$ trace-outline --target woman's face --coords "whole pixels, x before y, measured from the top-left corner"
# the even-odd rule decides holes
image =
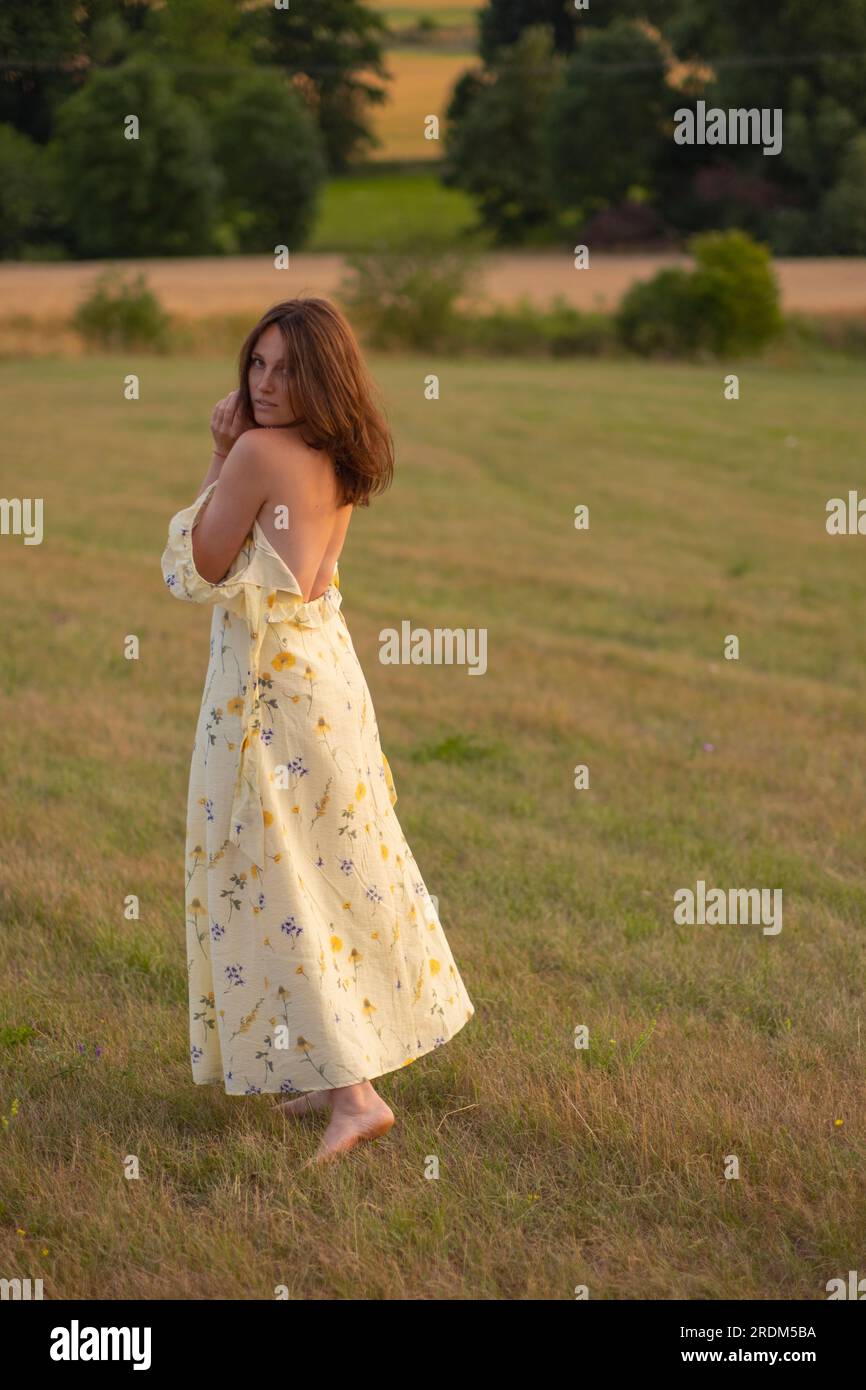
[[[263,426],[277,426],[289,424],[295,417],[291,400],[291,374],[286,365],[286,342],[277,324],[271,324],[260,336],[252,352],[248,374],[248,386],[256,424]]]

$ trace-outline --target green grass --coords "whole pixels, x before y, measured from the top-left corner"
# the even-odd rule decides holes
[[[380,244],[414,238],[446,242],[458,240],[472,228],[477,218],[472,200],[461,191],[445,188],[434,174],[382,174],[349,176],[329,181],[324,191],[315,230],[305,251],[349,252],[373,250]]]
[[[864,1134],[864,750],[866,539],[826,536],[825,501],[862,484],[863,374],[839,364],[826,373],[737,364],[703,368],[600,363],[448,362],[428,355],[373,362],[391,411],[399,452],[395,489],[354,518],[340,566],[344,606],[400,794],[397,810],[478,1012],[448,1046],[377,1083],[399,1115],[391,1135],[328,1170],[303,1169],[319,1128],[282,1123],[267,1096],[240,1100],[192,1083],[188,1062],[182,889],[186,776],[207,654],[209,614],[169,600],[158,567],[169,516],[192,498],[207,465],[211,406],[231,385],[231,364],[123,356],[4,364],[5,494],[44,497],[46,541],[36,548],[6,536],[4,628],[0,657],[2,801],[0,1063],[0,1263],[6,1277],[44,1277],[46,1298],[269,1298],[281,1282],[295,1299],[569,1299],[583,1282],[593,1298],[823,1298],[826,1280],[862,1266]],[[378,632],[406,618],[417,625],[486,627],[489,671],[378,665]],[[783,887],[784,928],[674,926],[673,892],[701,878],[713,885]],[[121,399],[127,372],[142,372],[142,402]],[[741,401],[723,401],[722,376],[740,370]],[[725,634],[740,635],[740,662],[722,660]],[[441,400],[424,401],[424,376],[441,374]],[[590,766],[590,790],[573,790],[575,764]],[[576,504],[590,506],[590,530],[573,530]],[[139,896],[141,920],[124,920],[126,895]],[[140,637],[140,661],[121,655],[129,633]],[[590,1051],[575,1052],[574,1029],[589,1026]],[[740,1180],[723,1180],[728,1154],[740,1158]],[[124,1178],[124,1156],[138,1156],[141,1179]],[[439,1157],[439,1181],[424,1179],[427,1155]]]

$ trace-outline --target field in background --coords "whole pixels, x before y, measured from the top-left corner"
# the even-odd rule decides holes
[[[342,254],[292,254],[289,271],[275,271],[271,260],[259,256],[145,259],[110,263],[131,272],[143,272],[165,309],[191,325],[205,324],[215,351],[223,351],[226,322],[234,342],[246,332],[249,319],[258,317],[271,303],[305,292],[334,297],[347,269]],[[688,263],[688,258],[674,255],[593,256],[590,270],[575,271],[568,249],[559,252],[487,253],[472,289],[489,303],[514,304],[522,297],[545,306],[558,294],[580,310],[613,309],[634,280],[649,278],[664,266]],[[0,263],[0,358],[25,354],[80,353],[82,341],[68,326],[68,319],[108,262],[28,263]],[[801,258],[776,261],[784,311],[843,318],[866,315],[866,260],[859,258]],[[320,224],[323,242],[338,234],[341,218],[353,223],[360,250],[376,244],[378,225],[376,178],[340,181],[340,191],[333,185]],[[467,226],[471,213],[459,194],[451,195],[432,180],[420,179],[427,191],[415,207],[426,215],[426,228],[405,218],[403,231],[416,224],[419,237]],[[209,350],[198,331],[196,350]]]
[[[445,188],[434,173],[401,174],[384,172],[354,175],[328,181],[324,189],[315,230],[306,251],[348,252],[373,249],[379,244],[416,237],[419,244],[430,244],[431,240],[455,242],[475,225],[476,213],[474,203],[463,191]]]
[[[387,85],[388,99],[383,105],[371,108],[370,126],[383,145],[369,155],[372,160],[439,160],[442,155],[442,139],[445,127],[445,114],[456,79],[477,61],[471,51],[454,53],[420,49],[390,49],[385,58],[391,79]],[[429,140],[424,137],[425,119],[430,114],[440,117],[440,140]]]
[[[825,375],[742,366],[740,401],[723,400],[721,369],[613,364],[373,360],[399,442],[395,489],[354,519],[341,563],[344,610],[369,682],[400,797],[397,812],[440,913],[478,1014],[450,1045],[379,1083],[399,1116],[391,1136],[330,1171],[301,1170],[318,1131],[281,1122],[267,1097],[242,1100],[192,1085],[188,1061],[182,882],[186,776],[207,657],[209,614],[167,596],[158,565],[169,515],[192,499],[208,462],[210,408],[231,380],[232,364],[124,355],[3,364],[5,494],[44,497],[46,534],[41,548],[5,536],[0,833],[0,1111],[3,1115],[0,1263],[6,1277],[44,1277],[46,1298],[271,1298],[278,1282],[296,1299],[570,1299],[581,1282],[594,1298],[824,1299],[826,1280],[862,1266],[866,1121],[863,1111],[866,874],[863,866],[866,540],[825,535],[825,501],[862,483],[863,373],[842,366]],[[673,892],[702,878],[711,886],[782,886],[785,925],[774,939],[754,927],[674,927]],[[477,678],[456,667],[380,667],[378,632],[401,623],[487,629],[489,672]],[[142,401],[123,402],[123,379],[142,370]],[[424,376],[441,372],[442,400],[424,400]],[[740,635],[740,662],[722,660],[725,634]],[[572,789],[575,764],[589,764],[590,791]],[[590,506],[590,531],[573,530],[576,504]],[[123,920],[128,893],[140,896],[141,921]],[[590,1027],[590,1052],[574,1052],[574,1028]],[[139,1156],[141,1181],[124,1179],[125,1155]],[[727,1154],[740,1157],[740,1180],[723,1180]],[[129,633],[140,637],[140,661],[122,658]],[[428,1154],[440,1158],[440,1180],[424,1180]],[[198,289],[223,302],[219,274]]]

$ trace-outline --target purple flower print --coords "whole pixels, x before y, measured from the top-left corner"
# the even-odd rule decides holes
[[[200,1061],[203,1056],[203,1050],[196,1045],[192,1045],[190,1051],[190,1055],[193,1063]]]
[[[209,797],[205,802],[205,809],[207,820],[213,822],[214,818],[213,811],[214,807],[213,802]]]
[[[349,876],[353,871],[354,865],[352,859],[341,859],[339,866],[343,873]]]
[[[225,929],[222,925],[215,921],[212,921],[210,930],[212,939],[215,941],[220,939],[224,935]]]
[[[382,896],[373,884],[366,891],[366,897],[373,902],[380,902],[384,900]]]
[[[239,985],[243,986],[245,983],[242,977],[242,971],[244,967],[240,964],[235,965],[229,965],[225,967],[225,973],[229,986]]]
[[[296,938],[299,937],[303,929],[297,922],[295,917],[291,916],[284,921],[281,925],[280,930],[288,936]]]

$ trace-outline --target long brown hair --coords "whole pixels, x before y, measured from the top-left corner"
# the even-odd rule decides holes
[[[375,400],[373,384],[364,365],[355,335],[343,314],[328,299],[309,297],[280,302],[269,309],[254,327],[241,348],[238,361],[241,401],[248,419],[255,421],[248,381],[250,361],[260,335],[272,324],[279,326],[286,344],[286,364],[291,374],[290,393],[303,440],[311,447],[328,451],[334,463],[340,503],[368,506],[371,495],[384,491],[393,479],[394,453],[392,437],[383,414]]]

